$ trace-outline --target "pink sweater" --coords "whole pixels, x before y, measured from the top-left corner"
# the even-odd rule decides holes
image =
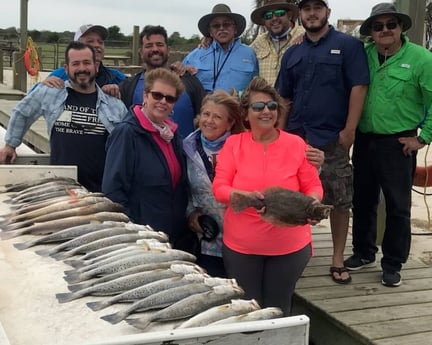
[[[305,151],[308,146],[300,137],[280,131],[279,138],[264,149],[264,145],[253,140],[251,132],[247,132],[230,136],[227,140],[219,154],[215,178],[213,182],[213,190],[216,200],[228,205],[224,218],[224,227],[223,242],[231,249],[244,254],[269,255],[281,255],[290,253],[300,250],[312,241],[310,225],[287,227],[275,226],[268,222],[264,221],[254,208],[249,208],[236,214],[229,205],[229,200],[230,194],[233,189],[248,191],[262,191],[265,187],[279,186],[306,194],[316,193],[322,197],[323,191],[316,167],[312,166],[306,159]]]

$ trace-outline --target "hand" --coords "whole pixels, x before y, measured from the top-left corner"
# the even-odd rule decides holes
[[[203,230],[200,225],[197,218],[203,214],[201,210],[197,209],[198,210],[195,210],[189,215],[188,220],[188,226],[193,232],[202,234],[203,232]]]
[[[49,87],[60,88],[58,89],[64,88],[65,85],[63,80],[61,78],[54,76],[48,76],[43,82],[42,80],[42,84],[47,86]]]
[[[355,136],[355,130],[347,129],[346,128],[339,132],[339,143],[348,151],[349,151],[354,142]]]
[[[211,44],[213,39],[210,37],[203,37],[200,42],[198,46],[198,48],[200,48],[207,49]]]
[[[296,37],[292,40],[292,45],[299,45],[303,42],[304,38],[304,35],[306,34],[302,34]]]
[[[403,148],[402,149],[405,156],[410,156],[413,152],[418,150],[426,146],[420,143],[419,143],[416,137],[401,137],[397,140],[402,144],[403,144]]]
[[[308,146],[306,150],[306,159],[313,165],[318,168],[322,166],[324,162],[325,157],[324,152],[316,148],[309,146]]]
[[[17,157],[15,148],[11,146],[6,144],[0,151],[0,164],[16,163],[15,162]]]
[[[116,84],[107,84],[101,87],[101,89],[106,93],[116,98],[120,99],[121,97],[119,86]]]

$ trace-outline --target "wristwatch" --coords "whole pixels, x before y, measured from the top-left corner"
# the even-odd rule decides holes
[[[423,145],[427,145],[426,141],[420,136],[417,136],[416,138],[419,143]]]

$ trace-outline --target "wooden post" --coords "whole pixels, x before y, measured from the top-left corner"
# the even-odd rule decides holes
[[[14,84],[13,88],[20,90],[27,93],[27,74],[24,67],[23,54],[26,49],[27,41],[27,28],[28,6],[28,0],[20,0],[20,47],[19,58],[14,57],[14,68],[13,66],[14,74]]]
[[[425,18],[426,0],[396,0],[396,6],[400,12],[407,14],[411,17],[412,23],[412,27],[408,30],[407,34],[409,37],[411,42],[415,43],[419,45],[425,46]]]
[[[139,37],[139,26],[135,25],[134,25],[133,29],[133,33],[132,52],[132,65],[140,65],[140,59],[138,51],[140,46]]]
[[[3,50],[0,49],[0,83],[3,83],[4,81],[4,76],[3,67],[4,69],[3,61],[4,55]]]

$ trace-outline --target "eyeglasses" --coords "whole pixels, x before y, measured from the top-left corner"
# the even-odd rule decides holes
[[[149,93],[151,94],[153,99],[157,101],[161,101],[164,97],[166,101],[166,102],[170,104],[174,104],[177,100],[177,97],[169,95],[164,95],[163,93],[155,91],[150,91]]]
[[[277,109],[278,107],[278,103],[275,101],[270,101],[266,102],[256,102],[251,104],[250,106],[254,112],[259,112],[263,110],[264,110],[265,106],[267,106],[268,110],[273,111]]]
[[[385,27],[389,30],[392,30],[396,28],[398,24],[397,22],[390,22],[386,23],[378,22],[374,22],[371,27],[374,32],[380,32],[384,30],[384,26]]]
[[[269,11],[264,13],[263,15],[263,19],[267,20],[272,19],[273,16],[277,17],[281,17],[285,15],[286,14],[286,10],[281,9],[279,10]]]
[[[210,26],[211,29],[216,30],[224,29],[228,29],[234,26],[235,24],[234,22],[228,21],[224,21],[226,22],[218,23],[212,23]]]

